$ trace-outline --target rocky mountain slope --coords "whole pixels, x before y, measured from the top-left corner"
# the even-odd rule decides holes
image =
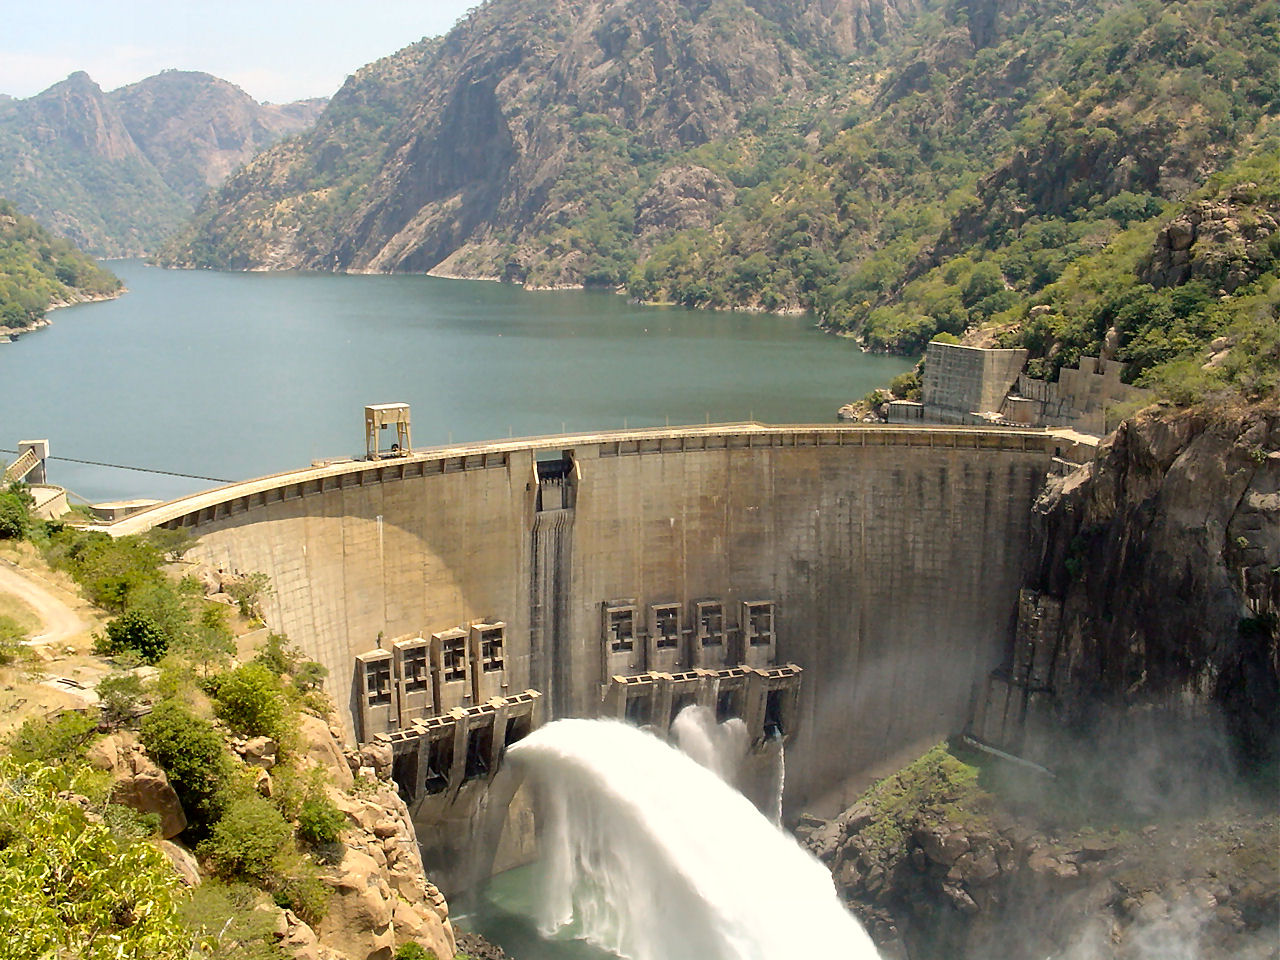
[[[266,154],[225,187],[168,257],[172,262],[240,268],[290,266],[361,271],[429,270],[553,283],[615,282],[630,263],[633,208],[673,159],[700,145],[732,138],[768,111],[808,103],[821,81],[816,48],[852,51],[897,33],[923,6],[916,0],[858,0],[790,5],[732,0],[648,3],[499,0],[479,7],[441,41],[414,45],[357,73],[337,95],[310,137]]]
[[[202,73],[169,71],[106,94],[82,71],[31,98],[0,101],[0,192],[47,227],[99,256],[137,255],[154,249],[192,210],[197,200],[238,166],[266,146],[309,125],[323,104],[317,100],[282,106],[259,105],[234,85]]]
[[[1126,422],[1103,446],[1094,462],[1050,484],[1036,507],[1040,560],[1029,584],[1054,611],[1042,639],[1045,689],[1032,719],[1044,741],[1056,730],[1070,737],[1112,722],[1109,718],[1176,704],[1179,715],[1197,714],[1221,723],[1242,764],[1263,769],[1280,757],[1280,419],[1271,400],[1270,410],[1189,412],[1174,416],[1150,414]]]

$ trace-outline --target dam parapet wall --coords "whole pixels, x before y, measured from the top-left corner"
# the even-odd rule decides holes
[[[1013,633],[1019,588],[1026,570],[1031,508],[1055,453],[1055,438],[1041,431],[998,428],[733,424],[573,435],[439,448],[388,460],[340,462],[232,485],[155,507],[110,526],[112,533],[137,532],[153,526],[184,527],[201,539],[192,555],[227,571],[262,571],[275,587],[263,603],[267,621],[330,670],[331,688],[354,740],[397,735],[427,718],[537,691],[543,716],[593,716],[627,707],[625,694],[609,693],[613,678],[797,665],[805,671],[798,699],[788,705],[788,804],[835,807],[881,764],[964,727],[974,686],[995,665]],[[461,641],[479,680],[438,689],[414,672],[435,702],[414,716],[408,693],[371,723],[366,663],[396,658],[393,638],[441,643],[440,670],[446,639]],[[500,667],[469,645],[475,630],[502,626]],[[660,703],[677,688],[660,677],[649,684]]]

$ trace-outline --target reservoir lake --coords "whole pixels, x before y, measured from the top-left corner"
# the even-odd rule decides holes
[[[384,402],[410,402],[414,448],[481,440],[605,429],[757,419],[769,423],[833,422],[836,409],[912,367],[910,358],[864,355],[853,342],[821,333],[808,318],[639,306],[606,291],[531,292],[496,283],[413,276],[356,276],[292,273],[231,273],[159,269],[134,260],[108,263],[130,290],[117,300],[56,310],[51,325],[0,347],[0,448],[15,450],[18,440],[49,438],[53,456],[201,476],[196,479],[54,460],[48,479],[91,501],[138,497],[167,499],[231,481],[307,466],[312,459],[363,454],[363,405]]]

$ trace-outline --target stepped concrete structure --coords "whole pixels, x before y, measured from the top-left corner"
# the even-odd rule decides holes
[[[757,752],[787,742],[787,808],[835,810],[875,776],[966,725],[972,698],[1012,636],[1027,555],[1031,507],[1061,442],[1043,431],[976,427],[770,426],[746,423],[601,433],[464,445],[338,462],[231,485],[157,506],[109,525],[113,534],[180,526],[200,538],[191,555],[229,572],[265,572],[275,588],[263,603],[268,623],[329,669],[329,686],[354,740],[383,749],[423,836],[467,833],[439,828],[468,822],[510,743],[547,718],[571,716],[627,717],[664,734],[678,708],[696,702],[746,720]]]

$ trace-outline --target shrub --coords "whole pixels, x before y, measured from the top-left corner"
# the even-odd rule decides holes
[[[436,954],[432,951],[428,950],[415,941],[408,941],[400,946],[395,952],[393,960],[436,960]]]
[[[226,883],[210,877],[193,890],[190,899],[179,907],[180,918],[195,938],[195,944],[201,955],[249,960],[284,960],[285,955],[276,942],[274,918],[269,911],[254,909],[266,900],[262,891],[243,883]]]
[[[304,841],[313,844],[327,844],[337,842],[346,823],[345,815],[326,797],[313,797],[305,800],[302,804],[298,816],[298,835]]]
[[[226,585],[225,590],[237,603],[241,615],[247,618],[261,619],[261,598],[272,591],[270,581],[266,574],[254,572],[245,575],[239,579]]]
[[[282,634],[271,632],[267,637],[261,649],[254,658],[253,662],[261,664],[277,676],[285,674],[292,674],[298,662],[299,658],[295,650],[288,645],[288,637]]]
[[[212,724],[189,713],[174,701],[162,701],[141,725],[141,739],[149,754],[167,773],[187,815],[191,829],[198,835],[203,834],[223,807],[223,787],[227,780],[228,762],[221,736]]]
[[[267,801],[258,796],[231,801],[222,817],[213,826],[209,836],[196,850],[220,876],[230,879],[241,878],[264,882],[272,875],[275,862],[291,835],[291,830],[279,811]]]
[[[163,657],[169,646],[169,637],[149,615],[135,611],[129,611],[107,623],[105,635],[97,635],[95,639],[94,652],[104,656],[114,656],[129,651],[136,652],[144,662],[154,664]]]
[[[289,705],[278,677],[260,663],[252,662],[220,677],[215,694],[215,712],[235,733],[245,736],[267,736],[280,741],[288,732]]]
[[[14,758],[21,762],[35,761],[50,765],[59,765],[81,759],[97,733],[97,718],[93,715],[66,711],[51,719],[40,718],[27,720],[7,741]]]
[[[300,858],[294,858],[292,863],[287,856],[278,866],[276,874],[266,882],[276,904],[283,908],[290,909],[308,924],[315,925],[322,919],[327,911],[330,889],[317,877],[315,866]]]
[[[144,688],[141,679],[134,674],[128,673],[109,676],[98,682],[97,690],[102,718],[109,723],[119,723],[130,719],[133,715],[133,711],[143,696]]]
[[[28,505],[22,494],[12,488],[0,493],[0,539],[22,539],[27,536],[31,523]]]

